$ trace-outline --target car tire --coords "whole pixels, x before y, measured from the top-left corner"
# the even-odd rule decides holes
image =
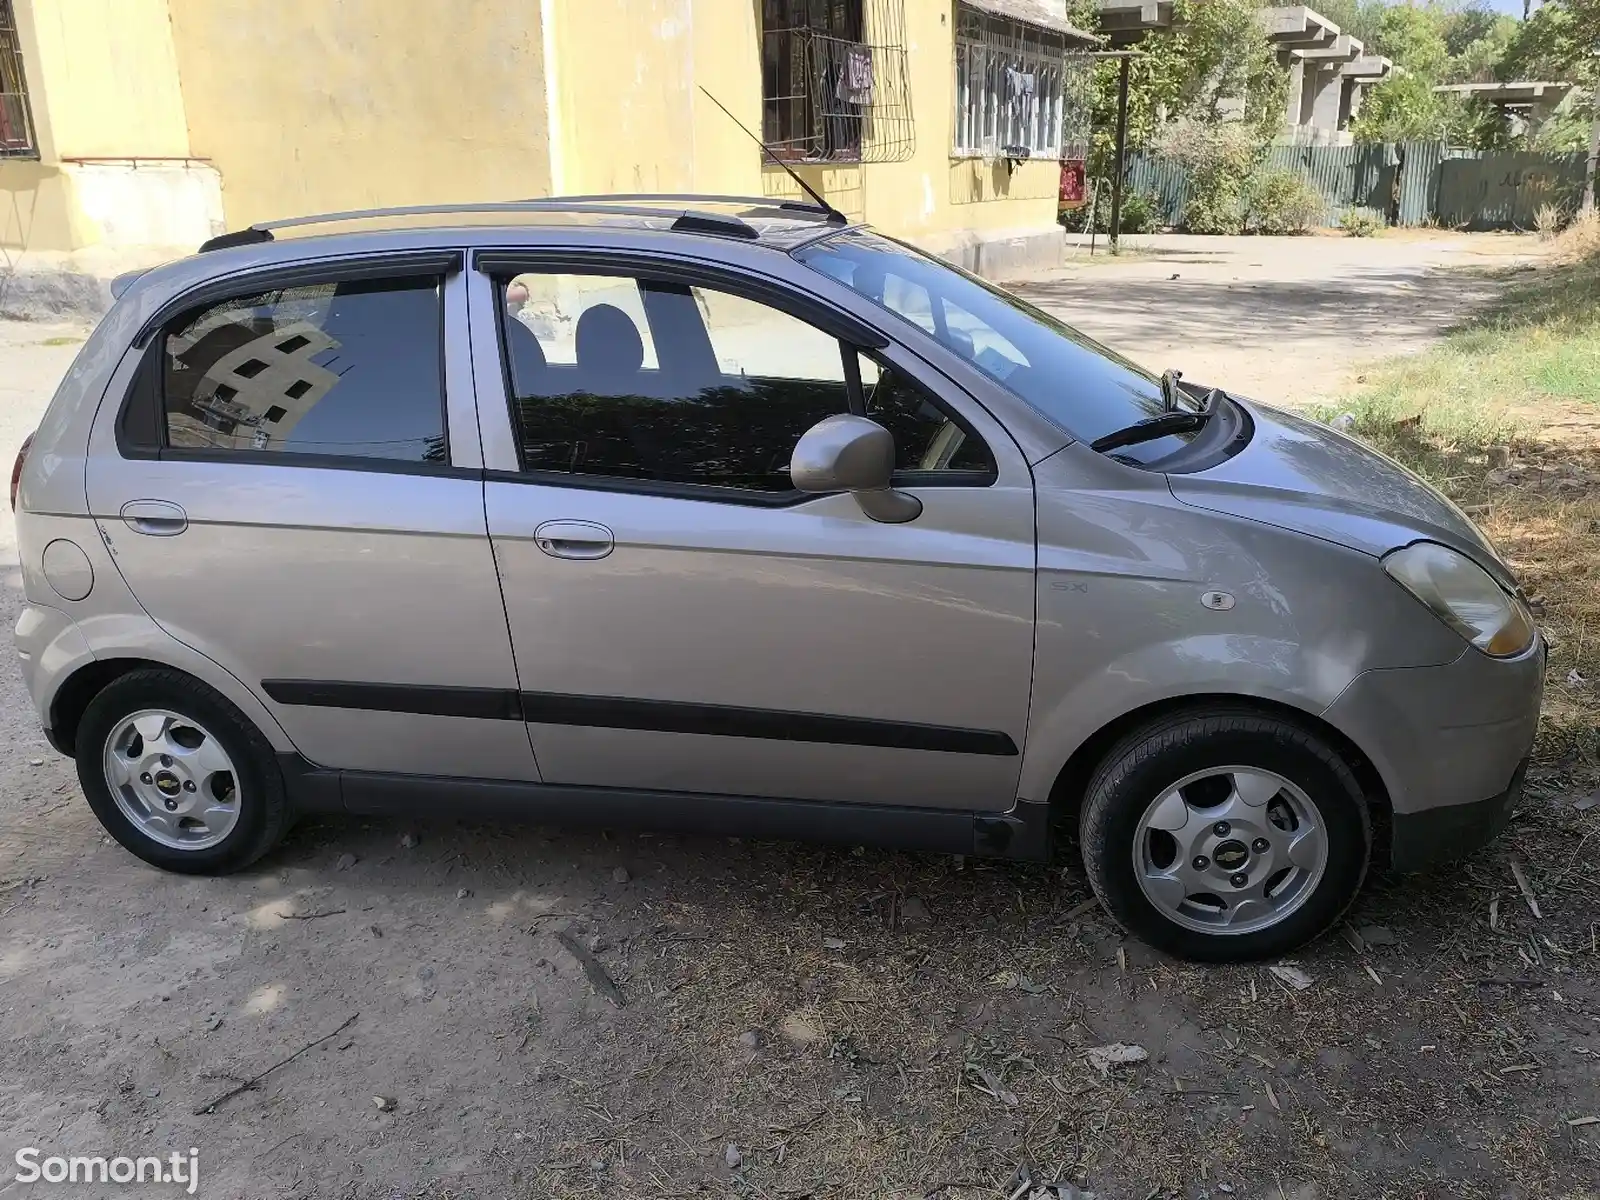
[[[1080,819],[1081,848],[1091,885],[1107,911],[1126,929],[1159,949],[1188,959],[1217,962],[1250,961],[1289,952],[1328,930],[1354,901],[1368,868],[1372,839],[1368,808],[1352,769],[1329,743],[1305,726],[1241,706],[1171,714],[1126,735],[1111,749],[1089,782]]]
[[[286,833],[291,816],[280,769],[271,745],[239,709],[209,685],[178,671],[158,668],[133,671],[114,680],[89,702],[74,738],[79,779],[89,804],[106,830],[125,848],[152,865],[178,873],[216,875],[239,871],[269,851]]]

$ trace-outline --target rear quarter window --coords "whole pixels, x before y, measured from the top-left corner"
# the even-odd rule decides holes
[[[167,327],[160,338],[159,425],[164,446],[171,451],[273,453],[425,463],[448,463],[444,407],[441,280],[419,276],[309,285],[243,295],[190,312]]]

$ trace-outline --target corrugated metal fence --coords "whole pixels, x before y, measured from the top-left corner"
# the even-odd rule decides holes
[[[1399,160],[1393,146],[1385,144],[1344,146],[1275,146],[1270,150],[1264,166],[1268,169],[1286,170],[1300,174],[1321,194],[1326,204],[1323,223],[1327,225],[1337,224],[1340,214],[1350,209],[1359,209],[1379,220],[1385,220],[1389,209]]]
[[[1548,203],[1573,211],[1583,190],[1585,163],[1584,154],[1539,154],[1519,152],[1485,152],[1449,147],[1439,141],[1343,146],[1272,146],[1263,167],[1300,173],[1326,201],[1323,223],[1334,226],[1345,211],[1359,210],[1384,223],[1478,229],[1531,228],[1539,208]],[[1128,184],[1132,191],[1152,196],[1159,223],[1181,229],[1191,188],[1188,170],[1174,161],[1138,151],[1129,157]]]

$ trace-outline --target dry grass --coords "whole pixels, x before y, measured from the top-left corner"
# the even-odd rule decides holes
[[[1555,239],[1555,254],[1559,262],[1576,264],[1588,261],[1593,262],[1600,253],[1600,211],[1592,210],[1579,214]]]

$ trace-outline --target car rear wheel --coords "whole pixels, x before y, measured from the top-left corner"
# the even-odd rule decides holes
[[[1130,734],[1112,749],[1090,782],[1081,817],[1081,843],[1091,884],[1107,909],[1124,927],[1162,950],[1201,961],[1242,961],[1282,954],[1327,931],[1354,900],[1367,868],[1371,839],[1367,806],[1350,767],[1324,739],[1292,722],[1240,707],[1164,717]]]
[[[182,873],[221,874],[241,869],[265,854],[285,833],[289,814],[281,774],[269,743],[224,696],[194,678],[172,670],[145,669],[119,677],[94,697],[85,711],[75,736],[78,775],[88,801],[106,830],[129,851],[158,867]]]

